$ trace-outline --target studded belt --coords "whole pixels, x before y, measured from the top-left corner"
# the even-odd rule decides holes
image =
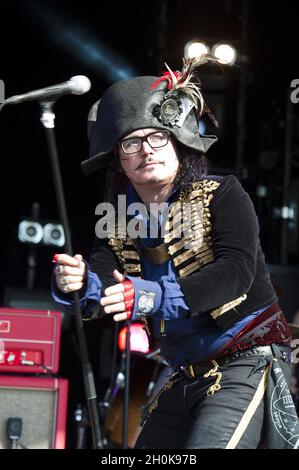
[[[177,370],[181,375],[190,378],[195,378],[200,375],[206,375],[206,370],[212,370],[212,374],[214,369],[211,369],[211,365],[215,367],[223,366],[227,365],[237,359],[252,356],[269,356],[271,355],[286,362],[290,363],[290,357],[291,349],[287,347],[282,346],[273,344],[274,345],[258,346],[254,346],[247,350],[243,351],[238,351],[232,354],[213,359],[205,362],[184,366],[180,366]]]

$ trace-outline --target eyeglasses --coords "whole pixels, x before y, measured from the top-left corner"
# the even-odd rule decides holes
[[[166,130],[162,130],[160,131],[151,133],[145,136],[141,137],[133,137],[125,139],[120,142],[120,146],[125,154],[133,154],[139,152],[142,148],[144,140],[149,144],[151,148],[161,148],[167,145],[169,141],[170,133]]]

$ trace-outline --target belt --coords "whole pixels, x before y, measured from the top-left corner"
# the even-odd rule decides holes
[[[213,363],[217,361],[217,366],[223,366],[227,365],[237,359],[252,356],[273,356],[284,361],[285,362],[289,363],[290,361],[291,348],[274,344],[270,345],[262,346],[254,346],[247,350],[243,351],[238,351],[230,355],[223,356],[200,363],[183,366],[179,366],[177,370],[182,376],[190,378],[195,378],[200,375],[204,374],[207,370],[211,368],[211,363],[213,360]]]

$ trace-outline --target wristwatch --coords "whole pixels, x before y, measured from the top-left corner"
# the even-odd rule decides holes
[[[138,302],[138,313],[143,314],[145,314],[150,313],[154,306],[154,300],[152,295],[147,294],[143,294],[139,297]]]

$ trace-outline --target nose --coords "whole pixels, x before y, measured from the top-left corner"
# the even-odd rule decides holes
[[[147,154],[152,153],[152,148],[146,140],[143,140],[142,145],[142,150],[143,154]]]

